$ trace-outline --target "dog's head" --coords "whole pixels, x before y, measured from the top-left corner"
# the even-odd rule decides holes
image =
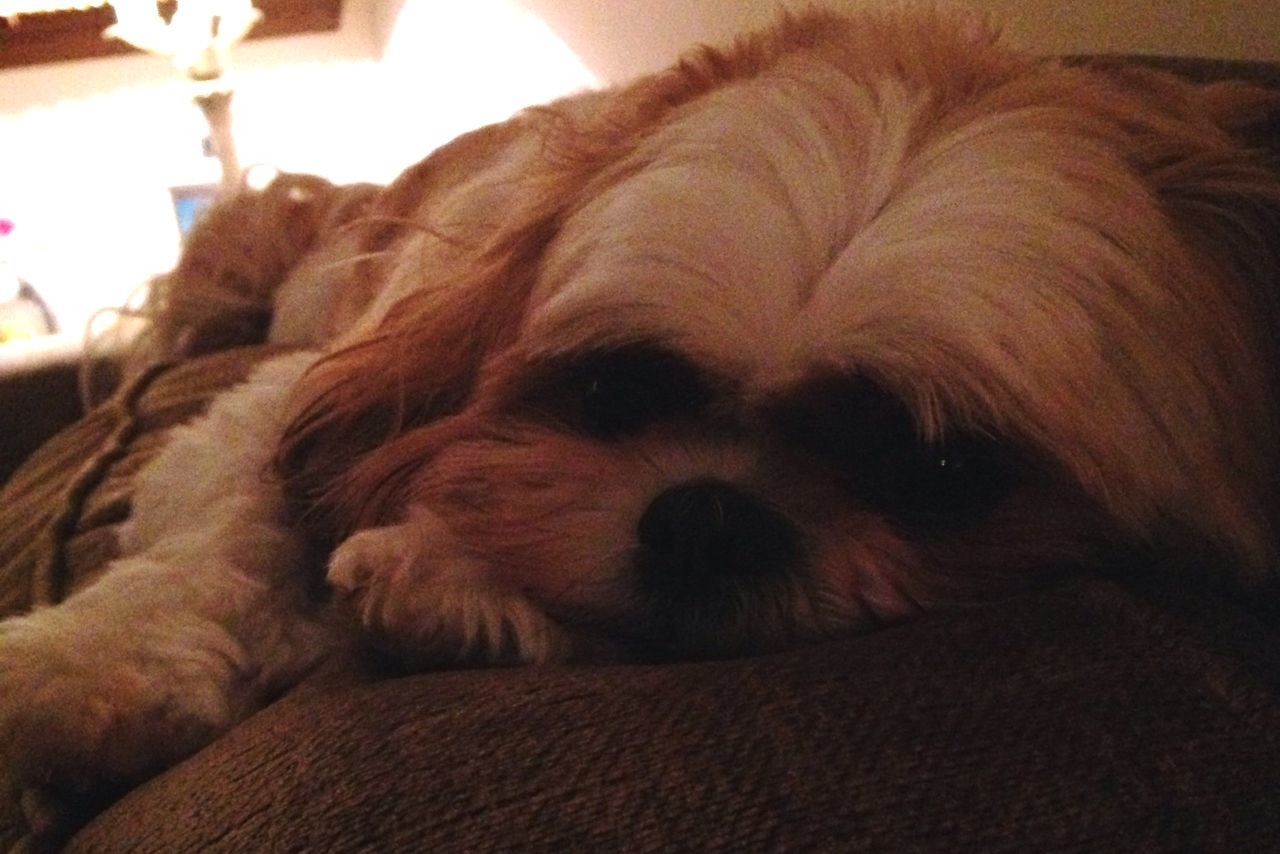
[[[1264,96],[1241,87],[1196,87],[1156,73],[1039,62],[999,47],[980,22],[960,13],[929,11],[840,18],[819,13],[790,19],[725,51],[699,50],[669,71],[615,91],[580,96],[462,138],[409,172],[387,195],[372,246],[381,253],[368,272],[387,284],[368,321],[304,380],[280,459],[292,492],[333,535],[395,520],[409,505],[426,505],[493,574],[556,613],[695,653],[769,648],[1000,590],[1136,549],[1214,555],[1254,580],[1267,569],[1275,545],[1267,507],[1275,465],[1267,302],[1245,283],[1248,261],[1264,251],[1258,231],[1280,198],[1275,181],[1229,133]]]

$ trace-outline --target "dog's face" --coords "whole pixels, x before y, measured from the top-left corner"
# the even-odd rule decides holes
[[[770,649],[1018,586],[1137,547],[1211,545],[1250,573],[1271,554],[1270,523],[1259,505],[1273,467],[1263,334],[1254,300],[1221,250],[1221,235],[1277,191],[1221,127],[1228,98],[1161,78],[1042,65],[997,48],[969,20],[932,13],[846,21],[814,15],[621,92],[520,119],[521,133],[495,178],[418,208],[429,233],[409,231],[388,250],[389,293],[409,295],[316,372],[286,449],[286,470],[345,527],[387,522],[410,505],[426,506],[492,574],[556,614],[688,654]],[[493,223],[470,250],[438,246],[442,208],[459,221],[508,192],[512,224]],[[466,146],[444,155],[444,172],[467,160]]]

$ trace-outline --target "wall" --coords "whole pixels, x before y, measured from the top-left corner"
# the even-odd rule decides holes
[[[1280,60],[1280,8],[1275,0],[968,0],[968,5],[985,10],[1000,23],[1009,42],[1037,52],[1054,54],[1118,52],[1206,56],[1245,59]],[[691,40],[723,40],[742,28],[771,20],[778,6],[804,6],[805,0],[522,0],[522,5],[541,16],[600,79],[615,81],[664,66]],[[867,0],[817,0],[817,4],[840,8],[866,4]]]
[[[200,153],[206,126],[184,81],[166,60],[139,54],[0,71],[0,216],[16,221],[16,231],[4,241],[21,274],[39,288],[67,331],[77,335],[96,307],[121,304],[133,289],[150,276],[173,265],[179,240],[168,188],[217,180],[216,163]],[[342,165],[331,157],[330,130],[348,108],[341,90],[369,77],[376,67],[377,45],[359,19],[369,14],[370,0],[354,0],[341,32],[248,43],[237,52],[237,117],[242,153],[247,161],[280,159],[304,168],[322,168],[346,179]],[[327,89],[338,89],[337,109],[325,110]]]
[[[386,181],[432,148],[477,125],[502,119],[522,106],[599,83],[538,18],[508,0],[468,0],[464,2],[347,0],[339,32],[246,42],[234,53],[234,122],[240,161],[321,174],[337,181]],[[190,100],[192,91],[165,59],[134,55],[0,71],[0,216],[16,221],[16,231],[0,247],[52,305],[64,329],[76,338],[97,308],[121,305],[141,282],[173,265],[180,243],[168,188],[217,181],[216,162],[200,153],[207,125]]]
[[[348,0],[340,32],[249,42],[236,50],[236,127],[242,160],[323,174],[337,180],[386,180],[433,147],[471,126],[501,118],[525,104],[662,67],[692,41],[716,41],[772,18],[778,4],[767,0]],[[172,265],[178,245],[168,187],[215,180],[214,164],[198,153],[204,120],[189,102],[189,91],[165,61],[140,55],[0,71],[0,216],[16,220],[19,230],[6,241],[24,276],[41,287],[68,329],[78,331],[95,307],[120,304],[137,284]],[[1042,52],[1128,51],[1280,59],[1280,19],[1272,0],[984,0],[979,4],[1007,22],[1009,40]],[[824,0],[835,7],[853,0]]]
[[[980,5],[1007,21],[1009,39],[1039,51],[1055,53],[1124,52],[1280,61],[1280,10],[1274,0],[1058,0],[1054,2],[1028,2],[1024,0],[984,0]]]

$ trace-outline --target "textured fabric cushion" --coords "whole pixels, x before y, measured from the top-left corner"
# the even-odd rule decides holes
[[[306,685],[177,768],[132,793],[78,835],[72,851],[401,850],[845,850],[849,851],[1280,850],[1280,712],[1277,638],[1249,617],[1200,593],[1170,590],[1140,594],[1092,580],[966,613],[942,615],[865,637],[761,659],[651,666],[456,672],[364,681],[345,668]]]

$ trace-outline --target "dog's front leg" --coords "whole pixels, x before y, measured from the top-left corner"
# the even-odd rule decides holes
[[[402,523],[359,531],[343,542],[330,559],[328,582],[350,601],[369,636],[412,667],[461,662],[549,664],[566,656],[569,645],[563,630],[523,594],[493,579],[487,567],[468,553],[441,518],[423,506],[410,507]]]
[[[281,488],[270,472],[285,395],[312,358],[296,355],[267,364],[244,385],[217,399],[202,420],[176,430],[166,448],[139,474],[125,555],[108,566],[100,579],[60,604],[0,623],[0,767],[26,787],[73,795],[104,786],[125,787],[192,753],[300,677],[325,652],[327,639],[318,608],[308,599],[302,539],[286,524]]]

